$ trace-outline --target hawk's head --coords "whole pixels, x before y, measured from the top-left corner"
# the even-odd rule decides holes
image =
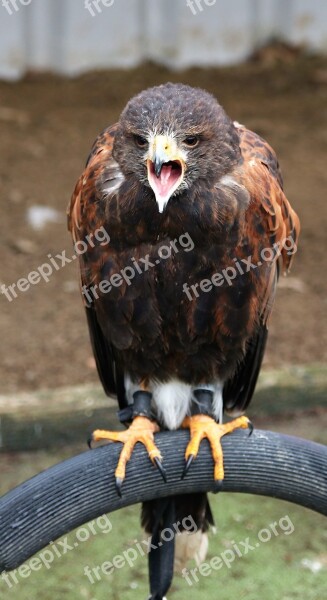
[[[239,158],[238,137],[233,123],[213,96],[204,90],[180,84],[167,83],[144,91],[130,100],[121,115],[114,145],[114,156],[125,176],[135,177],[145,185],[151,187],[155,196],[161,213],[170,198],[187,190],[198,180],[217,181],[234,167]]]

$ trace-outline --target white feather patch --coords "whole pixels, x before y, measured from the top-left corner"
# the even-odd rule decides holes
[[[192,389],[190,385],[174,379],[166,383],[152,383],[153,401],[159,418],[165,425],[169,429],[177,429],[181,424],[184,418],[187,414],[192,397]]]
[[[181,573],[186,566],[189,560],[194,559],[198,566],[205,560],[208,548],[208,535],[200,530],[194,533],[191,533],[187,531],[183,531],[176,536],[175,551],[174,570]]]

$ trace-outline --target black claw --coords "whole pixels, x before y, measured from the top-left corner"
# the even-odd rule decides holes
[[[185,464],[184,469],[182,474],[181,479],[184,479],[186,476],[194,459],[194,455],[190,454]]]
[[[251,421],[248,421],[248,426],[249,432],[248,436],[249,438],[252,434],[254,429],[254,427]]]
[[[121,490],[123,482],[123,479],[116,477],[115,482],[116,489],[117,493],[121,499],[122,496],[122,492]]]
[[[91,448],[92,450],[93,435],[91,435],[87,440],[87,444],[90,450]]]
[[[214,482],[214,486],[213,493],[218,493],[222,490],[223,486],[223,480],[215,480]]]
[[[154,457],[153,461],[155,465],[159,471],[165,483],[167,482],[167,477],[166,472],[163,466],[161,461],[158,457]]]

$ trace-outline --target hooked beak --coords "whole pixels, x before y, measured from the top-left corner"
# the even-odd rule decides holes
[[[185,155],[178,147],[174,138],[163,135],[157,135],[150,145],[147,163],[148,179],[150,185],[155,195],[160,214],[162,213],[168,201],[183,180],[185,169]]]

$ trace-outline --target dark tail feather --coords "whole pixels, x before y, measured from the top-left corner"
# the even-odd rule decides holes
[[[189,558],[195,558],[199,555],[204,561],[207,544],[206,532],[210,525],[215,525],[206,493],[184,495],[147,502],[143,504],[141,522],[146,531],[152,534],[151,545],[149,556],[149,575],[151,596],[148,600],[162,600],[171,584],[175,567],[186,564]],[[183,533],[187,536],[183,535],[177,537],[177,554],[175,558],[175,532]],[[164,529],[168,532],[163,539],[162,533]],[[188,533],[195,533],[196,535],[188,535]]]
[[[151,549],[149,555],[149,578],[151,595],[149,600],[163,600],[163,599],[171,584],[174,570],[174,564],[175,544],[174,535],[170,536],[167,541],[163,541],[161,535],[162,530],[166,529],[175,533],[173,526],[176,522],[174,498],[166,498],[155,501],[154,511],[155,518],[152,529]]]

